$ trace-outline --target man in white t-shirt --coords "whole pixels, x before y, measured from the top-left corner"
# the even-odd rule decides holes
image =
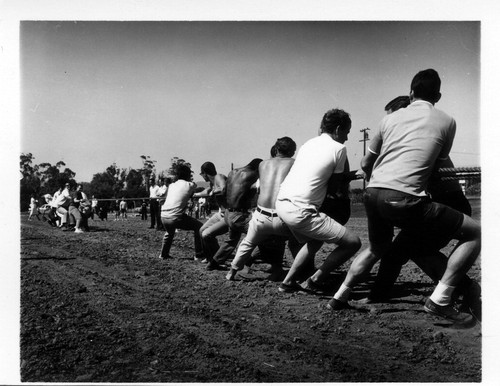
[[[344,263],[356,253],[361,245],[360,239],[352,232],[319,210],[325,198],[330,179],[338,176],[339,182],[343,177],[344,167],[347,156],[344,144],[348,137],[351,126],[351,119],[345,111],[338,109],[333,109],[326,112],[322,120],[320,128],[320,135],[306,142],[298,151],[296,159],[287,176],[281,185],[276,202],[276,210],[279,216],[288,227],[298,241],[305,243],[297,255],[291,268],[279,288],[280,292],[290,292],[299,291],[303,289],[297,282],[297,278],[324,243],[334,243],[339,246],[331,252],[317,271],[304,284],[304,288],[308,290],[321,287],[322,283],[330,272]]]
[[[149,186],[150,198],[150,210],[151,224],[149,229],[153,229],[162,230],[162,224],[158,221],[160,209],[159,202],[158,197],[159,199],[159,191],[160,187],[156,182],[154,176],[151,176],[149,181],[150,187]]]
[[[191,177],[191,170],[186,164],[179,164],[176,173],[177,180],[169,186],[168,193],[165,202],[161,208],[161,219],[166,232],[163,239],[161,252],[158,258],[165,259],[171,258],[170,253],[171,246],[177,229],[188,230],[192,230],[194,233],[195,258],[202,259],[204,258],[203,250],[199,231],[202,225],[201,222],[186,214],[187,205],[193,195],[196,188],[196,184],[190,181]]]

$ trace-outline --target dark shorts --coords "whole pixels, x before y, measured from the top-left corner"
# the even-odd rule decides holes
[[[431,201],[429,197],[418,197],[390,189],[374,188],[367,188],[364,197],[364,202],[368,219],[369,240],[371,244],[379,245],[391,243],[394,233],[394,227],[399,227],[408,234],[424,242],[432,240],[432,244],[447,244],[453,237],[462,225],[464,217],[463,213],[444,205]]]

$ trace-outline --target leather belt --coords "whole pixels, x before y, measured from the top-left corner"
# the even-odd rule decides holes
[[[272,213],[264,210],[258,207],[257,206],[256,210],[266,216],[273,217],[278,217],[278,214],[275,212]]]

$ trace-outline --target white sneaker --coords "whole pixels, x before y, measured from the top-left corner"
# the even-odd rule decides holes
[[[77,233],[84,233],[84,231],[80,228],[76,228],[74,232]]]

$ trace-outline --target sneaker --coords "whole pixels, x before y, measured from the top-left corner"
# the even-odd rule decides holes
[[[327,303],[326,308],[330,310],[335,311],[347,309],[353,309],[353,307],[349,305],[349,303],[348,302],[344,302],[334,298],[333,298]]]
[[[440,306],[435,303],[429,298],[425,301],[424,310],[429,313],[430,313],[453,322],[457,325],[463,325],[463,326],[471,324],[474,322],[474,318],[472,315],[458,311],[453,305]]]
[[[309,278],[304,282],[302,283],[301,287],[306,291],[313,294],[318,295],[324,295],[327,291],[325,287],[320,284],[315,282],[310,278]]]
[[[460,311],[470,313],[479,321],[481,321],[482,315],[481,287],[475,280],[472,280],[471,284],[466,292],[464,293],[461,308],[460,306]]]
[[[84,231],[80,228],[75,228],[74,234],[75,233],[84,233]]]
[[[304,292],[304,290],[298,283],[294,283],[290,285],[283,283],[281,283],[278,288],[278,291],[284,293]]]
[[[194,261],[199,262],[203,262],[203,260],[205,259],[201,258],[194,256]]]

